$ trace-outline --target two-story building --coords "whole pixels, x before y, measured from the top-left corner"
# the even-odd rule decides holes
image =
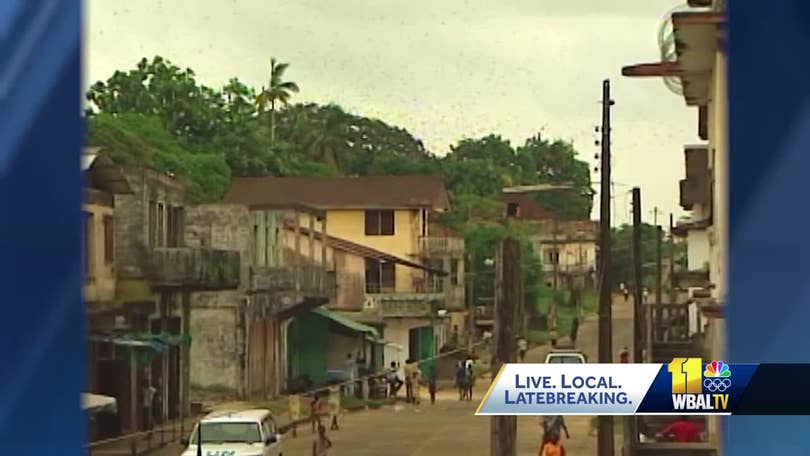
[[[517,211],[515,218],[532,224],[534,228],[532,239],[535,250],[542,260],[544,276],[548,286],[552,288],[568,288],[595,289],[596,285],[595,275],[597,258],[597,222],[589,220],[572,220],[562,219],[552,212],[542,207],[531,192],[504,192],[501,196],[502,203],[514,205]]]
[[[695,146],[685,146],[686,176],[680,183],[680,204],[691,213],[690,219],[678,225],[675,233],[686,238],[689,258],[688,285],[701,289],[696,301],[704,316],[708,318],[705,340],[700,355],[722,358],[726,355],[724,314],[728,282],[728,129],[726,0],[689,0],[686,6],[671,12],[662,26],[659,41],[661,45],[661,61],[627,66],[622,69],[623,75],[633,77],[662,77],[668,88],[683,98],[687,106],[697,108],[697,136],[706,143]],[[684,452],[711,454],[721,446],[719,419],[708,419],[709,449],[683,448]],[[681,347],[680,356],[688,356]],[[636,450],[644,451],[645,447],[639,445]],[[658,450],[647,446],[651,453]]]
[[[110,267],[115,269],[114,298],[108,308],[96,312],[97,306],[91,306],[89,339],[91,359],[96,359],[95,381],[99,393],[119,398],[119,413],[103,431],[104,436],[137,431],[188,412],[190,373],[189,366],[191,293],[198,290],[227,289],[239,285],[239,252],[205,247],[186,247],[183,235],[185,212],[185,186],[181,180],[169,174],[146,168],[125,168],[121,167],[119,180],[129,186],[130,192],[113,195],[114,212],[105,229],[113,233],[114,240],[106,255],[113,260]],[[150,387],[156,390],[154,401],[148,402],[146,393]],[[99,256],[90,254],[91,261]]]
[[[83,211],[82,267],[84,275],[83,298],[91,330],[115,319],[117,307],[116,297],[115,254],[115,195],[132,193],[130,188],[119,167],[108,157],[104,155],[96,148],[85,148],[80,161],[86,181]],[[108,372],[112,368],[113,372],[120,372],[129,367],[120,361],[116,361],[109,347],[99,347],[96,343],[88,342],[88,389],[91,393],[107,395],[115,398],[119,409],[127,410],[132,407],[132,397],[126,385],[113,381]],[[103,414],[92,415],[89,425],[89,438],[93,440],[119,434],[121,429],[116,415]]]
[[[442,178],[429,176],[381,176],[377,177],[283,177],[235,178],[223,202],[259,207],[278,207],[302,205],[323,211],[326,222],[326,238],[334,263],[338,294],[326,307],[357,322],[375,327],[383,339],[403,347],[405,356],[423,360],[436,353],[445,340],[449,321],[443,316],[451,310],[463,310],[463,299],[447,302],[442,286],[447,272],[422,263],[425,240],[430,238],[431,214],[448,210],[449,200]],[[289,227],[288,232],[296,226],[308,226],[309,222],[302,220]],[[320,239],[316,232],[314,243]]]

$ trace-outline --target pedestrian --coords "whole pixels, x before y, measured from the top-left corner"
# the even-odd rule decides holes
[[[518,350],[518,354],[520,362],[523,363],[525,359],[526,354],[528,350],[528,344],[527,340],[523,337],[519,337],[517,341]]]
[[[404,371],[405,376],[406,398],[406,403],[414,403],[414,386],[413,382],[414,374],[413,362],[411,358],[407,358],[405,362]]]
[[[466,374],[467,370],[463,362],[459,361],[457,364],[455,378],[459,394],[459,401],[465,400],[467,391],[466,380]]]
[[[312,400],[310,404],[310,417],[312,425],[312,429],[313,435],[317,429],[321,427],[321,417],[323,410],[323,403],[319,393],[315,392],[313,396]]]
[[[435,370],[431,369],[429,376],[428,384],[428,388],[429,392],[431,405],[435,404],[435,400],[437,389],[437,380]]]
[[[389,397],[395,398],[398,391],[402,387],[403,382],[398,375],[398,368],[395,362],[391,362],[389,371],[387,373],[387,380],[389,384]]]
[[[620,363],[629,363],[629,357],[630,355],[628,347],[624,346],[621,351],[620,354]]]
[[[351,396],[355,395],[355,383],[357,376],[357,364],[351,353],[347,353],[347,358],[345,364],[345,372],[349,382],[346,387],[347,395]]]
[[[340,407],[341,399],[340,388],[337,386],[332,386],[329,388],[328,405],[328,410],[331,417],[331,423],[330,430],[339,430],[338,416],[340,413]]]
[[[625,288],[622,291],[624,298],[625,303],[629,301],[629,293],[630,295],[629,289]]]
[[[413,403],[416,405],[420,405],[421,399],[422,384],[424,380],[423,375],[418,364],[419,363],[414,363],[413,376],[413,383],[412,381],[414,391],[413,394],[414,398]]]
[[[328,437],[326,433],[326,428],[322,425],[318,425],[318,436],[315,442],[315,454],[319,456],[323,456],[328,454],[328,450],[332,447],[332,442]]]
[[[668,438],[676,442],[699,442],[701,439],[701,431],[700,427],[686,416],[682,416],[661,430],[657,435],[660,437]]]
[[[565,432],[565,436],[568,440],[570,436],[564,417],[560,415],[545,417],[542,424],[544,433],[543,437],[543,441],[546,442],[550,441],[553,436],[561,436],[563,431]]]
[[[474,369],[472,362],[467,365],[465,378],[466,390],[466,397],[468,401],[472,401],[473,389],[475,380]]]
[[[571,324],[570,335],[570,340],[573,345],[577,344],[576,343],[578,332],[579,325],[579,321],[578,317],[574,317]]]
[[[157,390],[152,386],[148,380],[146,380],[142,389],[142,417],[144,430],[148,430],[152,429],[152,409],[154,402],[154,397]]]
[[[544,441],[541,445],[539,456],[565,456],[565,451],[564,447],[561,442],[559,434],[552,433],[547,441]]]

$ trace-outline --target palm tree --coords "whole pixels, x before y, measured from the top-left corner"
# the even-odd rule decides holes
[[[270,78],[268,87],[263,87],[256,99],[256,105],[260,112],[265,112],[269,105],[270,115],[270,147],[273,148],[275,140],[275,121],[276,103],[277,101],[285,105],[287,104],[292,93],[299,93],[299,88],[295,82],[282,80],[284,73],[289,66],[289,63],[279,63],[275,58],[271,58]]]

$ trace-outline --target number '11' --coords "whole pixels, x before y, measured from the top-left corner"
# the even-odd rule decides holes
[[[675,358],[668,366],[668,370],[671,375],[672,381],[672,394],[702,394],[702,358]]]

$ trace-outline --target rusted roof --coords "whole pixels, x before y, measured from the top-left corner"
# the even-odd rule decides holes
[[[446,276],[447,272],[443,270],[429,267],[420,263],[401,258],[373,248],[344,239],[329,235],[326,235],[329,247],[361,257],[400,264],[406,266],[427,271],[442,276]],[[290,231],[295,231],[296,229],[294,222],[285,222],[285,228]],[[309,236],[310,230],[305,227],[298,227],[298,231],[304,236]],[[314,231],[313,238],[320,241],[323,236],[321,232]]]
[[[622,75],[629,77],[658,77],[675,76],[679,74],[679,68],[677,62],[667,61],[662,62],[650,63],[645,63],[626,66],[622,67]]]
[[[503,203],[516,203],[519,207],[516,219],[533,220],[547,220],[552,219],[555,217],[554,213],[540,206],[535,199],[533,194],[525,193],[502,193],[500,198]]]
[[[689,231],[696,230],[704,230],[711,225],[711,220],[707,219],[703,220],[687,222],[682,222],[675,225],[672,230],[674,235],[681,237],[687,236]]]
[[[280,206],[292,204],[300,204],[325,209],[334,208],[357,209],[390,208],[427,208],[443,211],[449,209],[449,199],[443,180],[440,176],[366,176],[362,177],[242,177],[234,178],[223,202],[245,204],[252,207],[259,206]]]
[[[131,194],[132,191],[120,167],[113,162],[108,156],[103,154],[101,148],[93,147],[84,147],[81,157],[81,169],[88,174],[88,186],[111,193],[124,194]]]

